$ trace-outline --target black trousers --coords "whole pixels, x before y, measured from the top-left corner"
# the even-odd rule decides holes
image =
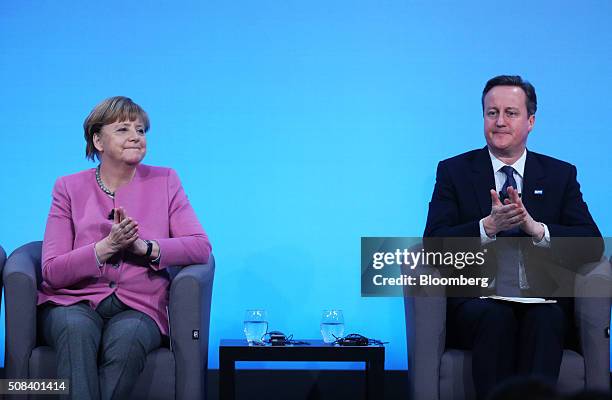
[[[143,369],[147,354],[161,345],[161,334],[155,322],[144,313],[131,309],[123,303],[113,294],[102,301],[94,311],[85,301],[68,306],[44,305],[39,314],[45,340],[56,352],[58,378],[70,379],[70,399],[93,400],[128,399],[136,380]]]
[[[527,376],[537,376],[556,386],[564,347],[568,340],[573,312],[573,299],[559,299],[557,304],[528,305],[489,299],[471,298],[449,298],[447,310],[447,346],[472,351],[472,373],[478,400],[484,399],[498,383],[509,377],[518,375]]]

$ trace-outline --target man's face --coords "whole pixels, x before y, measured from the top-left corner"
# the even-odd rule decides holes
[[[487,144],[492,153],[497,156],[510,157],[519,157],[523,152],[526,146],[527,138],[535,123],[535,115],[529,116],[526,107],[526,94],[520,87],[512,86],[494,86],[486,95],[484,99],[484,132]]]

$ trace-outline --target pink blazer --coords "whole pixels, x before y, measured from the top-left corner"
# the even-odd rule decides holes
[[[114,293],[127,305],[150,316],[158,325],[162,334],[168,335],[168,317],[167,313],[169,280],[164,270],[167,266],[207,263],[211,250],[211,245],[186,196],[179,179],[173,169],[149,166],[140,164],[137,168],[133,180],[116,191],[114,199],[105,194],[97,185],[94,169],[89,169],[72,175],[61,177],[56,181],[52,194],[52,202],[45,231],[42,253],[42,284],[38,296],[38,304],[49,302],[61,305],[69,305],[85,300],[94,308],[105,298]],[[140,238],[158,241],[161,252],[160,265],[149,265],[143,260],[128,253],[114,257],[101,268],[96,263],[94,244],[109,234],[113,222],[107,218],[111,209],[123,206],[127,214],[138,222]]]

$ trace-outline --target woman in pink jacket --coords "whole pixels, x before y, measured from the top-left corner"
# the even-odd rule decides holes
[[[210,243],[187,198],[176,173],[171,169],[140,164],[146,153],[146,133],[150,127],[148,116],[141,107],[128,98],[119,96],[106,99],[95,107],[84,122],[87,158],[100,160],[98,167],[60,178],[55,183],[43,244],[42,265],[43,284],[37,299],[41,306],[40,319],[45,340],[56,352],[59,378],[70,379],[71,397],[77,399],[127,399],[141,371],[148,353],[162,344],[162,336],[169,335],[167,310],[169,281],[166,266],[206,263],[211,251]]]

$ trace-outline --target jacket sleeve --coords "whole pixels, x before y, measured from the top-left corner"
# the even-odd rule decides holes
[[[52,202],[48,217],[44,236],[42,252],[42,279],[54,289],[65,288],[71,286],[84,279],[101,277],[101,271],[97,264],[95,256],[94,243],[78,248],[73,248],[75,228],[73,224],[71,209],[71,201],[63,178],[59,178],[55,183],[52,193]]]
[[[601,233],[595,223],[582,196],[580,185],[577,180],[577,172],[576,167],[572,165],[563,195],[561,214],[561,219],[559,224],[551,223],[547,224],[552,237],[600,237]]]
[[[184,191],[180,181],[175,171],[170,168],[167,183],[169,206],[169,222],[170,238],[155,239],[159,244],[161,255],[159,264],[150,266],[154,269],[158,270],[171,266],[181,266],[195,264],[203,264],[207,262],[211,251],[211,246],[207,236],[198,219]]]
[[[445,162],[439,162],[436,174],[436,181],[429,207],[424,237],[480,237],[479,224],[479,220],[464,222],[460,222],[458,198],[455,186],[454,186],[449,173],[448,168]]]
[[[568,179],[563,194],[559,223],[547,223],[551,238],[551,252],[556,255],[560,262],[577,266],[589,262],[599,261],[604,249],[602,236],[583,199],[579,184],[577,180],[577,171],[575,166],[571,165]]]

